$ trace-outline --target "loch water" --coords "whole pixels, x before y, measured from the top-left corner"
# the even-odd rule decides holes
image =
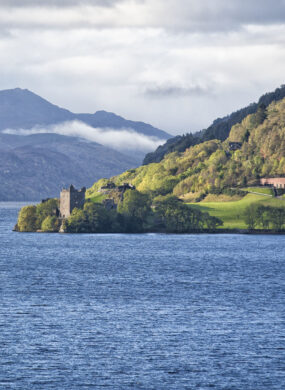
[[[15,233],[11,231],[16,220],[20,203],[0,203],[0,389],[34,390],[113,389],[154,389],[281,390],[285,388],[285,236],[273,235],[171,235],[155,234],[133,235],[86,235]]]

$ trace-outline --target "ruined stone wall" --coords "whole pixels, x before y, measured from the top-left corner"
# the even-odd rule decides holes
[[[75,190],[70,192],[70,205],[71,213],[74,208],[83,208],[85,201],[85,191],[81,190],[79,191]]]

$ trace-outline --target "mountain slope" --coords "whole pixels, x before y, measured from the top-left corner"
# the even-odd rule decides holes
[[[177,136],[169,139],[165,144],[160,146],[153,152],[148,153],[145,158],[143,163],[147,164],[161,161],[166,154],[176,151],[182,152],[191,146],[201,143],[208,140],[216,139],[224,141],[228,136],[232,126],[242,121],[247,116],[250,114],[256,113],[259,107],[267,107],[274,101],[282,100],[285,96],[285,84],[273,92],[267,93],[260,97],[258,103],[254,103],[223,118],[216,119],[208,128],[193,134],[192,133],[181,136]]]
[[[26,89],[15,88],[17,89],[5,90],[0,91],[0,131],[8,128],[13,129],[23,128],[24,129],[29,129],[37,125],[47,125],[65,121],[74,120],[73,114],[69,111],[56,106],[50,103],[46,100]]]
[[[118,174],[131,167],[138,166],[138,161],[135,159],[122,154],[116,151],[95,143],[90,143],[80,139],[72,137],[67,137],[55,134],[39,134],[28,136],[20,136],[0,134],[0,200],[37,200],[48,197],[58,196],[60,189],[73,183],[77,187],[86,186],[91,185],[94,181],[94,177],[98,179],[103,176],[108,177],[114,174]]]
[[[182,153],[174,152],[166,155],[160,163],[154,163],[131,170],[111,179],[117,184],[129,182],[136,186],[139,191],[151,193],[153,196],[171,194],[181,197],[187,197],[191,196],[202,197],[208,193],[216,193],[226,188],[241,187],[246,185],[259,183],[260,177],[277,176],[285,176],[285,99],[270,104],[267,109],[261,108],[254,114],[249,115],[241,122],[232,127],[229,137],[223,142],[219,140],[210,140],[191,147]],[[95,195],[102,182],[94,184],[88,192],[89,196]],[[241,148],[235,151],[231,151],[230,142],[241,142]]]
[[[76,114],[76,119],[80,120],[85,123],[93,127],[118,129],[132,129],[139,133],[149,136],[154,137],[165,140],[171,137],[169,134],[162,130],[155,128],[152,126],[143,122],[133,121],[127,120],[113,113],[107,112],[102,110],[92,114]]]
[[[144,156],[144,149],[140,146],[141,139],[151,141],[145,146],[154,145],[157,141],[151,142],[153,138],[166,140],[170,135],[145,123],[129,121],[112,113],[100,111],[94,114],[76,114],[52,104],[28,90],[17,88],[12,90],[0,91],[0,200],[34,200],[58,195],[60,188],[72,183],[76,186],[89,186],[94,182],[94,178],[107,177],[118,174],[130,168],[140,165]],[[116,146],[119,141],[123,143],[127,140],[133,140],[132,147],[121,152],[99,144],[102,137],[98,140],[94,135],[93,128],[99,127],[101,133],[115,140],[112,145]],[[74,137],[80,135],[84,136],[85,126],[80,121],[92,127],[86,129],[93,136],[92,141]],[[68,133],[59,135],[52,125],[63,124]],[[46,130],[50,132],[45,134],[41,133],[29,135],[31,130],[41,132]],[[128,132],[123,136],[122,129],[130,129],[136,132]],[[2,133],[6,129],[11,129],[9,134]],[[77,133],[72,131],[76,128],[83,130]],[[119,132],[114,138],[114,130]],[[139,138],[136,133],[143,135]],[[108,131],[109,127],[113,132]],[[17,135],[12,135],[13,131]]]
[[[171,137],[169,134],[148,124],[141,122],[129,121],[115,114],[104,111],[98,111],[94,114],[76,114],[52,104],[46,100],[26,89],[15,88],[17,89],[6,90],[0,91],[0,131],[6,129],[30,129],[36,126],[45,126],[59,123],[69,121],[79,120],[95,128],[111,128],[116,130],[123,129],[131,129],[139,133],[165,140]]]

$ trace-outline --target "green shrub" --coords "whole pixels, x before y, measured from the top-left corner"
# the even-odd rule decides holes
[[[36,206],[26,206],[21,209],[19,213],[17,225],[18,225],[18,230],[22,232],[32,232],[37,230],[38,226],[37,219]]]
[[[159,217],[167,232],[176,233],[185,233],[193,231],[202,230],[205,228],[213,230],[222,225],[222,221],[216,217],[211,217],[208,213],[204,213],[181,202],[175,197],[170,197],[162,201],[158,201],[155,205],[155,212]]]
[[[56,215],[59,204],[59,203],[58,199],[49,199],[46,201],[41,203],[36,206],[36,212],[37,216],[38,226],[41,226],[43,221],[49,216],[54,216]]]
[[[268,229],[271,227],[274,231],[278,231],[282,230],[285,223],[285,207],[276,207],[260,205],[256,203],[252,204],[245,209],[244,219],[249,229],[253,230],[257,227],[260,227],[264,229]]]
[[[45,232],[58,232],[60,225],[60,223],[57,217],[56,216],[52,216],[48,215],[43,221],[41,225],[41,230]]]

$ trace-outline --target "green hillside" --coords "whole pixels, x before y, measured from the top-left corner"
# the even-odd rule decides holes
[[[268,108],[260,107],[255,114],[248,115],[242,122],[233,126],[227,139],[223,142],[219,140],[211,140],[189,148],[183,152],[174,152],[166,155],[160,163],[154,163],[130,170],[108,180],[104,179],[94,184],[87,192],[87,196],[91,198],[98,196],[98,189],[110,180],[117,185],[127,182],[135,185],[138,191],[149,194],[153,198],[159,195],[166,195],[170,194],[187,199],[187,195],[195,194],[197,199],[201,200],[209,193],[217,194],[227,191],[231,195],[235,192],[230,188],[241,188],[258,185],[260,177],[277,176],[285,176],[285,99],[271,103]],[[238,142],[242,143],[240,150],[230,151],[229,142]]]
[[[227,202],[202,202],[194,204],[189,204],[193,207],[203,212],[209,213],[209,215],[220,218],[224,223],[222,227],[224,229],[248,229],[244,219],[244,215],[246,210],[250,205],[258,203],[265,206],[278,207],[284,207],[285,203],[284,199],[278,199],[270,197],[265,197],[261,195],[248,194],[242,199],[237,201]]]
[[[273,92],[267,93],[260,97],[259,101],[237,111],[223,118],[218,118],[206,129],[194,133],[190,133],[180,136],[180,135],[170,139],[164,144],[158,147],[154,152],[148,153],[145,157],[143,164],[147,164],[155,162],[160,162],[166,154],[176,151],[183,152],[190,147],[204,142],[209,140],[216,139],[223,141],[228,137],[231,129],[234,125],[241,122],[247,115],[256,113],[259,107],[268,107],[272,102],[282,100],[285,96],[285,84]]]
[[[174,152],[166,155],[160,163],[153,163],[129,170],[120,175],[107,179],[102,179],[95,183],[87,192],[87,199],[82,209],[74,208],[69,218],[61,220],[56,200],[52,199],[35,206],[28,206],[21,209],[15,231],[34,231],[80,233],[129,233],[160,232],[175,233],[216,232],[220,229],[247,229],[252,232],[285,232],[285,200],[281,189],[273,189],[259,186],[260,178],[274,176],[285,176],[285,98],[266,107],[259,107],[255,113],[249,115],[231,128],[228,138],[223,142],[219,140],[212,140],[193,146],[182,152]]]

